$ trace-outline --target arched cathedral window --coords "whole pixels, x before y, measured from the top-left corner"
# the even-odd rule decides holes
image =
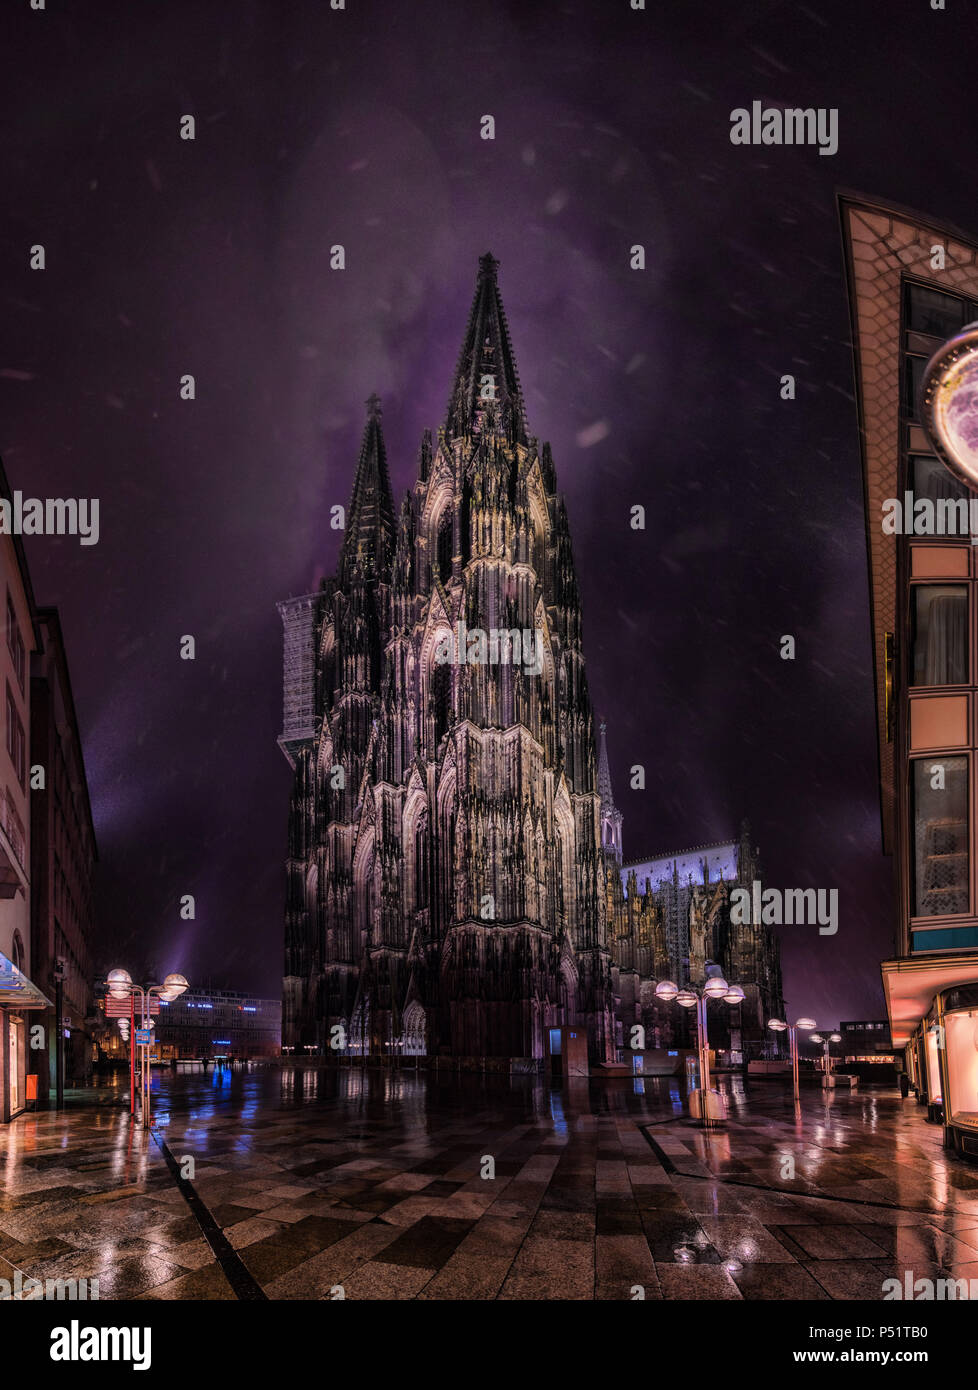
[[[427,908],[428,904],[428,831],[427,816],[421,816],[418,822],[415,837],[415,907],[419,910]]]
[[[446,663],[434,666],[431,684],[431,703],[434,722],[434,741],[436,747],[451,725],[451,667]]]
[[[438,574],[443,585],[447,585],[451,578],[452,572],[452,561],[454,545],[453,530],[453,514],[451,506],[446,506],[440,519],[437,537],[436,555]]]

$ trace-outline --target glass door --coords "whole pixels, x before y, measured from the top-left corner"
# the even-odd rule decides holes
[[[22,1036],[22,1022],[18,1019],[10,1016],[8,1031],[10,1094],[9,1092],[9,1112],[11,1116],[21,1109],[22,1103],[20,1080],[20,1043]]]

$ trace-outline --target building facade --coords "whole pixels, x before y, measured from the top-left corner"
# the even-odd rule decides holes
[[[93,959],[95,871],[97,851],[83,756],[58,610],[42,607],[36,612],[40,644],[31,661],[31,707],[30,740],[32,766],[43,769],[45,783],[31,792],[32,954],[35,977],[55,1000],[60,983],[64,1084],[80,1084],[90,1079],[95,1050],[94,1035],[98,1022],[93,993]],[[38,1093],[42,1101],[56,1085],[56,1021],[53,1013],[44,1020],[47,1026],[46,1046],[32,1059],[38,1075]]]
[[[278,1057],[281,1050],[282,1000],[261,998],[238,990],[188,989],[175,1000],[159,1002],[159,1013],[153,1016],[151,1057],[154,1062],[201,1060],[253,1060]],[[120,1062],[128,1059],[128,1044],[123,1041],[115,1019],[105,1019],[104,1057],[110,1061]],[[104,1018],[105,995],[98,1000],[97,1009]],[[134,1008],[139,1021],[139,1002]]]
[[[0,688],[3,700],[4,749],[0,756],[0,1123],[8,1122],[27,1107],[32,1055],[38,1050],[30,1045],[47,1037],[43,1013],[50,1002],[35,982],[31,951],[31,841],[29,732],[31,725],[30,659],[42,643],[26,560],[19,536],[1,534],[0,539],[0,576],[5,614],[5,637],[0,649]],[[0,464],[0,495],[9,500],[11,495],[5,472]],[[41,1021],[41,1033],[32,1033],[32,1026]]]
[[[892,1063],[895,1059],[888,1021],[883,1020],[845,1021],[840,1023],[838,1031],[842,1039],[838,1049],[844,1063]]]
[[[584,657],[580,595],[567,516],[549,445],[539,445],[529,428],[492,256],[483,257],[444,425],[422,439],[415,485],[395,512],[377,397],[371,398],[337,572],[318,592],[283,602],[285,708],[281,746],[294,771],[289,822],[283,1011],[284,1042],[297,1052],[396,1053],[539,1064],[562,1027],[585,1031],[592,1065],[617,1059],[624,1025],[642,1017],[641,980],[668,958],[661,910],[634,878],[621,882],[621,816],[614,805],[604,743],[599,760]],[[700,953],[710,955],[721,915],[716,882],[706,882],[696,898]]]
[[[243,1060],[277,1057],[281,1049],[282,1004],[280,999],[265,999],[238,991],[188,989],[183,995],[169,1002],[161,1001],[159,1017],[155,1021],[154,1052],[161,1060],[194,1058],[207,1059],[225,1058]]]
[[[913,520],[970,498],[969,490],[946,469],[921,419],[921,391],[928,362],[950,338],[978,317],[978,241],[923,215],[864,199],[843,195],[840,207],[851,316],[864,483],[875,682],[883,850],[893,858],[897,905],[892,956],[881,964],[893,1049],[906,1048],[908,1070],[931,1119],[944,1124],[946,1142],[978,1158],[978,857],[976,853],[976,755],[978,751],[978,552],[969,534],[941,534]],[[893,501],[907,512],[897,527]]]

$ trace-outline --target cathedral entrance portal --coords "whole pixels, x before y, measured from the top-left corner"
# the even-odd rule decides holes
[[[402,1055],[411,1056],[427,1056],[426,1035],[426,1014],[422,1006],[416,1001],[412,1001],[405,1011],[403,1019],[403,1036]]]

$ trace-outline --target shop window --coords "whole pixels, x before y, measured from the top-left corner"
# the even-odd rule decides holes
[[[914,760],[912,764],[911,807],[913,847],[913,915],[921,918],[968,913],[969,906],[968,759],[958,756]]]
[[[951,337],[966,323],[970,313],[968,302],[954,295],[921,285],[912,284],[907,287],[906,326],[909,331],[917,332],[944,339]]]
[[[968,598],[966,585],[917,585],[911,591],[911,684],[918,686],[958,685],[967,683],[969,666],[968,655]]]
[[[938,1036],[935,1028],[928,1026],[925,1038],[926,1088],[928,1101],[932,1104],[938,1104],[942,1102],[942,1090],[940,1064],[938,1050]]]
[[[962,1013],[950,1013],[945,1016],[945,1041],[948,1078],[948,1117],[960,1116],[978,1119],[978,1011],[970,1010]]]

